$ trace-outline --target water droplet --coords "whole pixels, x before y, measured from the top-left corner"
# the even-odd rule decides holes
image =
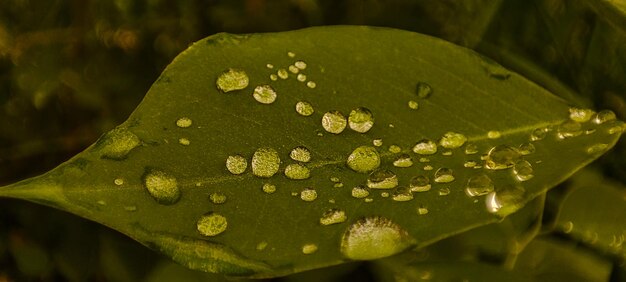
[[[268,193],[266,194],[271,194],[277,191],[275,190],[277,189],[275,185],[269,183],[265,183],[262,187],[263,192]]]
[[[212,203],[217,204],[222,204],[226,202],[227,198],[228,197],[224,194],[219,192],[215,192],[215,193],[210,194],[209,199]]]
[[[570,114],[569,116],[571,120],[582,123],[585,122],[589,121],[595,113],[593,110],[589,109],[584,109],[572,107],[569,110]]]
[[[249,79],[245,71],[237,69],[230,68],[219,75],[216,82],[217,88],[224,93],[232,91],[239,90],[243,89],[247,87],[249,82]]]
[[[501,132],[499,131],[490,131],[487,133],[487,137],[490,139],[497,139],[501,137]]]
[[[107,205],[106,201],[102,200],[99,200],[96,202],[98,205],[105,206]]]
[[[436,153],[437,151],[437,144],[431,140],[427,139],[423,139],[416,143],[416,144],[413,148],[413,152],[423,155],[431,155]]]
[[[268,245],[269,244],[265,241],[263,241],[259,242],[256,246],[256,250],[258,251],[262,251],[265,250]]]
[[[302,74],[298,74],[297,76],[297,80],[301,82],[305,82],[307,77],[305,76],[307,75]]]
[[[226,167],[229,172],[236,175],[244,173],[247,168],[247,161],[243,156],[239,155],[232,155],[227,158],[226,163]]]
[[[513,167],[513,173],[517,179],[517,180],[522,181],[526,181],[530,179],[534,176],[533,174],[533,170],[532,166],[528,161],[524,160],[520,160],[516,162],[515,163]]]
[[[342,237],[340,249],[343,255],[352,260],[370,260],[382,258],[401,252],[407,248],[415,242],[405,230],[387,218],[381,217],[367,217],[358,220],[345,231]]]
[[[486,196],[485,201],[486,207],[488,212],[496,214],[502,217],[506,216],[514,212],[523,206],[523,201],[525,197],[525,192],[523,188],[518,186],[508,186],[503,189],[499,191],[495,191],[490,193]]]
[[[394,192],[392,196],[392,200],[401,202],[408,201],[412,200],[413,198],[413,194],[412,194],[410,189],[406,187],[398,187]]]
[[[271,79],[269,80],[276,81],[278,80],[278,76],[275,74],[270,74],[269,78]]]
[[[114,184],[118,186],[120,186],[124,184],[124,180],[122,178],[118,178],[114,180]]]
[[[539,128],[534,130],[533,131],[531,134],[530,139],[532,141],[538,141],[544,139],[547,134],[547,130],[544,128]]]
[[[224,232],[227,228],[227,218],[217,213],[210,212],[200,217],[200,218],[197,222],[197,229],[201,235],[206,236],[215,236],[220,234]]]
[[[307,188],[300,192],[300,197],[303,201],[310,202],[314,201],[317,197],[317,191],[311,188]]]
[[[301,162],[309,162],[311,159],[311,154],[309,150],[305,147],[303,146],[300,146],[293,148],[290,153],[290,158],[293,160]]]
[[[299,60],[294,63],[294,66],[301,70],[302,70],[306,69],[307,65],[304,61]]]
[[[284,171],[285,176],[290,179],[299,180],[308,179],[310,176],[310,170],[305,166],[301,164],[290,164],[288,165],[287,165]]]
[[[313,81],[309,81],[306,83],[307,87],[308,87],[312,89],[316,88],[316,83]]]
[[[484,173],[480,173],[470,177],[465,188],[465,192],[467,196],[473,197],[485,195],[493,191],[494,189],[494,185],[490,177]]]
[[[374,139],[372,142],[374,146],[379,147],[383,145],[383,140],[381,139]]]
[[[560,139],[564,139],[578,136],[582,134],[582,128],[581,124],[572,120],[567,120],[559,125],[557,129],[557,135]]]
[[[614,134],[621,133],[625,130],[624,123],[620,121],[613,121],[610,128],[609,128],[607,132],[610,134]]]
[[[186,146],[190,145],[190,140],[186,138],[179,138],[179,141],[178,139],[179,144]]]
[[[319,221],[321,225],[329,225],[341,223],[346,221],[347,217],[344,211],[337,209],[328,209],[322,216]]]
[[[168,205],[175,204],[180,198],[181,192],[178,186],[176,178],[162,171],[150,168],[147,168],[143,176],[143,182],[144,186],[152,197],[160,204]]]
[[[419,175],[412,178],[411,179],[409,183],[409,187],[411,191],[416,192],[425,192],[430,190],[431,186],[430,181],[428,177],[424,175]]]
[[[396,167],[405,168],[410,167],[413,165],[413,161],[411,157],[407,154],[401,154],[395,161],[394,159],[393,165]]]
[[[352,197],[360,199],[362,198],[366,198],[370,193],[368,188],[360,185],[361,186],[357,186],[352,189],[351,192]]]
[[[423,82],[418,82],[416,86],[416,93],[419,98],[423,99],[427,98],[431,96],[433,91],[431,86],[427,83]]]
[[[586,150],[587,153],[591,155],[596,155],[604,152],[608,149],[609,145],[607,144],[602,143],[598,143],[588,147]]]
[[[451,169],[442,167],[437,170],[434,175],[434,181],[437,183],[447,183],[451,182],[455,180],[455,178]]]
[[[478,148],[476,144],[468,142],[465,147],[465,154],[469,155],[478,153]]]
[[[516,161],[520,158],[520,154],[521,155],[517,149],[507,145],[497,145],[490,150],[485,160],[486,161],[485,166],[487,169],[496,170],[506,169],[512,167]]]
[[[430,171],[434,169],[433,166],[429,165],[427,165],[423,167],[423,170],[428,171]]]
[[[345,117],[341,112],[337,111],[329,111],[323,115],[322,120],[322,125],[325,130],[330,133],[337,134],[341,133],[347,125],[347,121]]]
[[[389,193],[387,192],[382,192],[380,193],[381,197],[385,198],[389,197]]]
[[[374,189],[390,189],[395,188],[398,184],[398,179],[395,173],[391,171],[387,170],[379,170],[372,172],[369,176],[367,180],[367,187]]]
[[[614,112],[610,110],[603,110],[599,112],[594,116],[593,121],[596,124],[602,124],[609,121],[617,119],[616,118],[616,116]]]
[[[524,143],[519,146],[519,150],[518,150],[521,155],[527,155],[531,154],[535,152],[535,147],[533,144],[529,143]]]
[[[292,58],[295,57],[296,54],[293,52],[289,51],[287,54],[288,56]]]
[[[260,103],[265,104],[269,104],[273,103],[276,99],[277,95],[276,91],[269,85],[260,85],[256,87],[255,88],[253,94],[254,99]]]
[[[133,133],[125,129],[121,128],[117,128],[107,133],[102,139],[98,140],[97,145],[101,153],[102,158],[116,160],[122,160],[126,158],[130,152],[141,144],[141,140]]]
[[[379,167],[381,162],[380,157],[378,153],[374,147],[368,146],[360,146],[355,149],[349,156],[347,160],[347,165],[353,170],[357,172],[364,173],[372,171]]]
[[[288,68],[288,69],[291,73],[295,74],[299,73],[299,69],[294,65],[290,65]]]
[[[419,160],[419,162],[424,163],[430,162],[430,159],[425,157],[421,157]]]
[[[192,125],[192,121],[190,118],[186,117],[181,117],[176,121],[176,125],[181,128],[187,128],[191,126]]]
[[[302,248],[302,253],[307,255],[315,253],[318,249],[317,245],[313,244],[305,244]]]
[[[450,194],[450,189],[447,187],[443,187],[445,188],[440,188],[438,191],[438,195],[441,196],[446,196]]]
[[[289,76],[289,74],[287,70],[282,68],[277,71],[277,73],[278,77],[284,80],[285,78],[286,80]]]
[[[345,185],[341,182],[337,182],[339,183],[336,183],[332,186],[335,188],[340,188],[344,186]]]
[[[411,99],[408,103],[409,108],[415,110],[417,110],[419,107],[419,105],[417,101],[412,100]]]
[[[442,137],[439,142],[440,145],[445,148],[450,149],[461,147],[467,140],[466,136],[462,134],[453,132],[446,132]]]
[[[279,155],[274,149],[265,147],[257,149],[253,155],[251,162],[252,171],[255,176],[259,177],[268,178],[272,176],[278,172],[280,164],[280,160]]]
[[[373,202],[373,198],[366,198],[365,197],[364,202],[369,203]]]
[[[339,177],[333,176],[329,178],[330,181],[336,183],[341,181]]]
[[[420,215],[424,215],[428,214],[429,211],[428,208],[420,206],[420,207],[417,208],[417,213]]]
[[[274,65],[269,63],[265,65],[267,66],[266,67],[269,69],[273,69],[274,67]]]
[[[464,167],[468,168],[472,168],[476,166],[478,164],[474,161],[469,160],[469,161],[464,162]]]
[[[443,154],[441,155],[445,156],[449,156],[453,155],[453,152],[451,150],[447,150],[441,153]]]
[[[297,101],[295,108],[297,113],[303,116],[309,116],[313,114],[314,113],[314,109],[312,105],[308,102],[304,101],[299,101],[298,103]]]
[[[348,118],[348,123],[350,128],[355,131],[360,133],[364,133],[368,131],[372,128],[374,124],[374,120],[373,115],[370,110],[364,107],[360,107],[351,111]]]
[[[125,205],[124,210],[129,212],[133,212],[137,211],[137,207],[135,206],[126,206]]]
[[[400,146],[393,144],[395,145],[390,145],[388,149],[389,152],[396,154],[396,153],[400,153],[402,150]]]

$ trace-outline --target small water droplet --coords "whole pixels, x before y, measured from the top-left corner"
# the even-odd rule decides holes
[[[387,218],[378,217],[368,217],[360,219],[351,225],[344,233],[342,237],[340,249],[343,255],[352,260],[371,260],[386,257],[403,251],[415,242],[410,236],[407,231]]]
[[[441,153],[443,154],[441,155],[445,156],[449,156],[453,155],[453,152],[451,150],[447,150]]]
[[[311,159],[311,154],[307,147],[302,146],[298,146],[294,148],[293,148],[290,153],[290,158],[293,160],[301,162],[309,162]]]
[[[420,215],[424,215],[428,214],[429,211],[428,208],[420,206],[420,207],[417,208],[417,213]]]
[[[344,186],[345,185],[341,182],[337,182],[339,183],[336,183],[332,186],[335,188],[340,188]]]
[[[344,211],[343,210],[335,209],[328,209],[322,216],[319,221],[321,225],[329,225],[341,223],[346,221],[347,217]]]
[[[279,155],[275,150],[271,148],[264,147],[256,150],[252,158],[251,163],[252,171],[255,176],[264,178],[268,178],[272,176],[278,172],[280,164],[280,159]]]
[[[374,123],[374,119],[373,115],[370,110],[364,107],[358,107],[350,112],[348,119],[348,123],[350,128],[355,131],[360,133],[364,133],[368,131],[373,127]]]
[[[301,164],[290,164],[285,167],[284,173],[286,177],[290,179],[299,180],[308,179],[310,176],[310,170],[305,166]]]
[[[425,192],[430,190],[431,186],[430,181],[428,177],[424,175],[419,175],[412,178],[411,179],[409,183],[409,187],[411,191],[416,192]]]
[[[428,171],[430,171],[434,169],[433,166],[429,165],[427,165],[423,167],[423,170]]]
[[[325,131],[335,134],[339,134],[345,129],[347,125],[347,121],[344,115],[338,111],[334,110],[325,113],[322,118],[322,125]]]
[[[520,145],[518,150],[521,155],[527,155],[531,154],[535,152],[535,147],[533,144],[529,143],[524,143]]]
[[[299,73],[300,70],[294,65],[290,65],[288,68],[288,69],[291,73],[295,74]]]
[[[105,206],[107,205],[106,201],[102,200],[99,200],[96,202],[98,205]]]
[[[124,184],[124,180],[121,178],[117,178],[114,180],[114,184],[118,186],[120,186]]]
[[[582,134],[582,128],[581,124],[572,120],[567,120],[559,125],[557,129],[557,135],[560,139],[564,139],[578,136]]]
[[[244,173],[247,168],[247,161],[243,156],[239,155],[232,155],[227,158],[226,163],[226,167],[229,172],[236,175]]]
[[[181,192],[178,186],[176,178],[167,173],[163,172],[163,171],[150,168],[147,168],[143,176],[143,182],[144,186],[152,197],[159,203],[165,205],[171,205],[176,203],[180,198]]]
[[[301,191],[300,196],[301,200],[308,202],[311,202],[317,199],[317,191],[311,188],[307,188]]]
[[[610,127],[607,132],[610,134],[616,134],[621,133],[624,131],[625,127],[624,128],[624,123],[620,121],[612,121]]]
[[[447,183],[451,182],[455,180],[455,178],[451,169],[442,167],[437,170],[434,175],[434,181],[437,183]]]
[[[268,245],[269,244],[265,241],[263,241],[259,242],[256,246],[256,250],[258,251],[262,251],[265,250]]]
[[[468,168],[472,168],[476,166],[478,164],[474,161],[471,160],[464,162],[464,167]]]
[[[533,130],[533,131],[530,136],[530,140],[533,141],[538,141],[544,139],[547,134],[547,132],[546,128],[540,128]]]
[[[381,197],[385,198],[389,197],[389,193],[387,192],[382,192],[380,193]]]
[[[465,147],[465,154],[469,155],[478,153],[478,148],[476,144],[468,142]]]
[[[306,69],[307,65],[304,61],[299,60],[294,63],[294,66],[301,70],[302,70]]]
[[[364,202],[369,203],[373,202],[374,199],[372,198],[366,198],[365,197]]]
[[[521,155],[517,149],[507,145],[497,145],[490,150],[485,160],[486,161],[485,166],[487,169],[496,170],[506,169],[512,167],[516,161],[520,158],[520,154]]]
[[[421,157],[419,160],[419,162],[424,163],[430,162],[430,159],[425,157]]]
[[[450,194],[450,189],[447,187],[443,187],[438,190],[438,195],[441,196],[446,196]]]
[[[187,128],[191,126],[192,125],[192,121],[190,118],[186,117],[181,117],[176,121],[176,125],[181,128]]]
[[[269,183],[265,183],[262,187],[262,191],[268,194],[272,194],[277,191],[275,190],[277,189],[275,185]]]
[[[237,90],[245,89],[248,85],[249,79],[245,71],[237,69],[230,68],[219,75],[216,81],[217,88],[224,93]]]
[[[616,116],[614,112],[610,110],[603,110],[599,112],[594,116],[593,121],[596,124],[602,124],[606,122],[611,121],[616,119]]]
[[[413,194],[412,194],[410,189],[406,187],[398,187],[394,192],[392,196],[392,200],[401,202],[408,201],[412,200],[413,198]]]
[[[525,192],[523,188],[519,186],[508,186],[503,189],[498,191],[491,192],[486,196],[485,200],[485,204],[488,212],[496,214],[502,217],[506,216],[514,212],[523,206],[523,202],[525,197]]]
[[[372,142],[374,146],[379,147],[383,145],[383,140],[381,139],[374,139]]]
[[[287,54],[288,56],[292,58],[296,56],[297,55],[293,52],[289,51]]]
[[[517,179],[517,180],[522,181],[526,181],[534,177],[532,165],[527,161],[525,160],[520,160],[516,162],[515,163],[513,167],[513,173]]]
[[[278,79],[278,76],[275,74],[270,74],[269,76],[270,80],[275,81],[279,80]]]
[[[570,119],[576,122],[580,122],[581,123],[589,121],[595,113],[593,110],[589,109],[584,109],[572,107],[570,109],[569,107],[570,116],[569,114]]]
[[[416,86],[416,93],[419,98],[423,99],[427,98],[431,96],[433,92],[432,88],[428,83],[424,82],[418,82]]]
[[[437,144],[431,140],[427,139],[423,139],[418,142],[415,145],[412,150],[415,153],[423,155],[431,155],[436,153],[437,151]]]
[[[586,149],[586,152],[591,155],[596,155],[604,152],[608,149],[609,145],[607,144],[602,143],[598,143],[590,146]]]
[[[305,82],[307,78],[307,76],[301,73],[297,75],[297,80],[301,82]]]
[[[266,67],[269,69],[273,69],[274,67],[274,65],[269,63],[265,65],[267,66]]]
[[[353,170],[357,172],[364,173],[372,171],[379,167],[381,162],[380,157],[377,151],[374,147],[368,146],[360,146],[355,149],[347,158],[347,165]]]
[[[413,165],[413,161],[411,157],[407,154],[401,154],[395,161],[394,159],[393,165],[396,167],[405,168],[410,167]]]
[[[295,108],[297,113],[303,116],[309,116],[313,114],[314,113],[314,109],[312,105],[308,102],[304,101],[299,101],[298,103],[297,101]]]
[[[277,71],[277,73],[278,77],[284,80],[285,78],[286,80],[289,76],[289,74],[287,70],[282,68]]]
[[[186,138],[179,138],[178,140],[179,144],[186,146],[190,145],[190,140]]]
[[[264,104],[269,104],[273,103],[276,99],[277,95],[276,91],[269,85],[260,85],[256,87],[255,88],[253,94],[254,99],[258,102]]]
[[[501,132],[499,131],[497,131],[493,130],[495,131],[490,131],[487,133],[487,137],[490,139],[497,139],[501,137]]]
[[[417,110],[419,107],[419,105],[417,101],[412,100],[411,99],[408,103],[409,108],[415,110]]]
[[[465,188],[465,192],[467,196],[473,197],[485,195],[493,191],[494,189],[494,185],[491,179],[487,174],[483,173],[478,174],[474,175],[469,178]]]
[[[227,221],[226,217],[222,216],[223,215],[214,212],[210,212],[202,216],[201,216],[196,225],[197,229],[201,235],[209,237],[215,236],[220,234],[224,232],[227,228]]]
[[[307,87],[308,87],[312,89],[316,88],[316,83],[313,81],[309,81],[306,83]]]
[[[360,185],[361,186],[357,186],[352,189],[351,192],[352,197],[360,199],[362,198],[366,198],[370,193],[368,188]]]
[[[215,192],[215,193],[210,194],[209,199],[212,203],[217,204],[222,204],[226,202],[227,198],[228,197],[224,194],[219,192]]]
[[[369,176],[367,180],[367,187],[374,189],[390,189],[395,188],[398,184],[398,179],[395,173],[391,171],[387,170],[379,170],[372,172]]]
[[[442,137],[439,142],[440,145],[445,148],[450,149],[461,147],[467,140],[466,136],[462,134],[453,132],[446,132]]]
[[[318,249],[317,245],[313,244],[304,244],[302,248],[302,253],[306,255],[312,254],[316,252]]]
[[[388,149],[389,152],[396,154],[396,153],[400,153],[402,150],[400,146],[393,144],[394,145],[390,145]]]

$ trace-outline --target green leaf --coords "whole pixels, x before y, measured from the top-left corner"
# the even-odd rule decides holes
[[[392,29],[347,26],[314,28],[284,33],[245,35],[217,34],[194,44],[169,65],[128,120],[81,153],[45,175],[0,189],[0,196],[21,198],[62,209],[101,223],[119,231],[193,269],[236,276],[271,277],[357,260],[377,259],[414,247],[418,248],[472,228],[497,221],[514,212],[614,146],[624,127],[611,113],[571,109],[567,103],[516,74],[471,51],[428,36]],[[425,185],[418,176],[428,177],[430,186]],[[417,141],[432,140],[414,148]],[[373,187],[352,190],[361,184]],[[468,182],[474,187],[465,193]]]

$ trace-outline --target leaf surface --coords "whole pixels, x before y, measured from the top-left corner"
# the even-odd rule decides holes
[[[605,111],[598,121],[590,110],[572,120],[568,103],[514,73],[469,50],[429,36],[392,29],[341,26],[314,28],[282,33],[242,35],[218,34],[201,40],[179,55],[166,69],[128,120],[78,155],[47,174],[0,189],[0,196],[21,198],[66,210],[109,226],[169,256],[189,268],[238,276],[271,277],[357,260],[378,259],[412,247],[424,246],[474,227],[498,221],[563,180],[613,146],[623,129],[623,124]],[[423,154],[425,149],[414,151],[415,144],[426,138],[438,146],[434,154]],[[302,146],[311,154],[309,163],[302,149],[290,157],[292,149]],[[471,177],[474,188],[469,197],[465,189]],[[418,176],[427,177],[430,187],[419,183]],[[296,107],[303,100],[311,104],[313,112],[307,107]],[[352,115],[351,123],[340,117]]]

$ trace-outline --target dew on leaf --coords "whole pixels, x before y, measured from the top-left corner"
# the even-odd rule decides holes
[[[413,149],[413,152],[422,155],[431,155],[436,153],[437,151],[437,145],[434,141],[427,139],[422,139],[414,145]]]
[[[452,149],[460,147],[465,144],[467,140],[466,136],[462,134],[453,132],[446,132],[442,137],[439,142],[439,144],[443,147],[448,149]]]
[[[513,173],[517,180],[522,181],[526,181],[530,179],[534,176],[533,173],[533,168],[529,161],[524,160],[520,160],[516,162],[515,163],[513,167]]]
[[[499,216],[503,217],[508,215],[514,212],[523,206],[523,202],[525,198],[525,191],[522,187],[516,186],[508,186],[503,189],[497,191],[491,192],[486,196],[485,200],[485,204],[488,212],[493,213]]]
[[[222,204],[226,202],[227,198],[228,197],[224,194],[219,192],[215,192],[211,194],[210,193],[209,199],[212,203],[217,204]]]
[[[310,171],[307,167],[302,164],[290,164],[285,167],[284,173],[286,177],[290,179],[299,180],[308,179],[310,176]]]
[[[374,147],[368,146],[360,146],[355,149],[347,158],[347,165],[353,170],[357,172],[364,173],[372,171],[379,167],[381,162],[380,157],[377,151]]]
[[[408,187],[400,187],[396,189],[392,195],[392,200],[400,202],[409,201],[413,199],[413,195]]]
[[[312,105],[308,102],[304,101],[299,101],[298,103],[297,101],[295,108],[297,113],[303,116],[309,116],[313,114],[314,113],[314,109]]]
[[[232,155],[227,158],[226,163],[226,167],[229,172],[236,175],[244,173],[247,168],[248,163],[247,162],[247,161],[243,156],[239,155]]]
[[[356,260],[371,260],[386,257],[403,251],[415,242],[410,236],[408,232],[395,223],[388,219],[383,217],[376,216],[374,217],[368,217],[360,219],[351,225],[343,234],[340,247],[341,253],[349,259]]]
[[[387,170],[376,170],[370,174],[367,180],[367,187],[374,189],[390,189],[395,188],[398,184],[398,179],[396,174],[391,171]]]
[[[302,248],[302,253],[306,255],[312,254],[316,252],[318,249],[317,245],[313,244],[304,244]]]
[[[343,210],[335,209],[330,209],[325,212],[319,220],[320,224],[325,225],[329,225],[341,223],[346,221],[347,217],[344,211]]]
[[[301,200],[308,202],[311,202],[317,199],[317,191],[311,188],[306,188],[300,192],[300,196]]]
[[[322,118],[322,126],[324,130],[330,133],[337,134],[341,133],[345,129],[347,125],[347,121],[344,115],[338,111],[334,110],[325,113]]]
[[[192,121],[190,118],[186,117],[181,117],[176,121],[176,125],[181,128],[187,128],[191,126],[192,125]]]
[[[260,85],[256,87],[255,88],[253,94],[254,99],[258,102],[264,104],[269,104],[273,103],[276,99],[277,95],[276,91],[269,85]]]
[[[141,140],[133,133],[125,129],[121,128],[116,128],[110,132],[105,135],[102,139],[98,140],[98,145],[102,158],[116,160],[121,160],[125,159],[132,150],[136,148],[141,144]]]
[[[452,169],[451,169],[443,167],[437,170],[434,175],[434,181],[437,183],[447,183],[451,182],[455,180]]]
[[[212,212],[210,212],[202,216],[201,216],[197,222],[196,227],[199,233],[204,236],[210,237],[218,235],[224,232],[227,228],[227,221],[226,217],[225,217],[220,214]]]
[[[419,98],[424,99],[430,97],[433,91],[431,86],[428,83],[424,82],[418,82],[416,86],[416,93]]]
[[[264,178],[268,178],[272,176],[278,172],[280,164],[280,158],[278,153],[272,148],[264,147],[257,149],[253,155],[251,162],[252,171],[255,176]]]
[[[374,123],[374,118],[372,112],[368,109],[364,107],[359,107],[352,110],[349,115],[348,120],[348,124],[351,129],[355,131],[360,133],[364,133],[368,131],[373,127]]]
[[[419,175],[410,179],[409,183],[409,187],[411,191],[416,192],[425,192],[430,190],[431,186],[430,181],[428,177],[424,175]]]
[[[570,108],[569,109],[569,114],[570,112],[569,118],[573,121],[581,123],[589,121],[592,118],[595,113],[593,110],[589,109],[584,109],[572,107]]]
[[[410,167],[413,165],[413,161],[411,157],[407,154],[403,154],[399,156],[393,161],[393,165],[396,167],[405,168]]]
[[[311,159],[311,154],[307,147],[301,146],[297,146],[290,151],[290,158],[293,160],[301,162],[309,162]]]
[[[520,158],[521,154],[517,149],[507,145],[497,145],[489,151],[485,160],[486,161],[485,166],[487,169],[496,170],[506,169],[512,167],[516,161]]]
[[[494,189],[494,185],[491,179],[487,174],[483,173],[479,173],[474,175],[469,178],[465,188],[465,192],[467,196],[473,197],[485,195],[493,191]]]
[[[143,184],[149,193],[158,203],[166,205],[171,205],[176,203],[180,199],[181,193],[176,178],[167,173],[157,169],[147,168],[143,176]]]
[[[581,124],[572,120],[567,120],[559,125],[557,128],[557,135],[560,139],[564,139],[578,136],[582,134],[582,128]]]
[[[360,199],[362,198],[366,198],[370,193],[368,188],[364,186],[355,186],[351,191],[351,193],[352,197]]]
[[[245,71],[237,69],[230,68],[219,75],[216,81],[217,88],[224,93],[237,90],[245,89],[248,85],[249,79]]]
[[[266,183],[262,186],[262,191],[268,194],[272,194],[272,193],[276,192],[276,186],[274,184]]]
[[[596,124],[602,124],[606,122],[611,121],[616,119],[616,116],[614,112],[610,110],[603,110],[599,112],[593,117],[593,122]]]

